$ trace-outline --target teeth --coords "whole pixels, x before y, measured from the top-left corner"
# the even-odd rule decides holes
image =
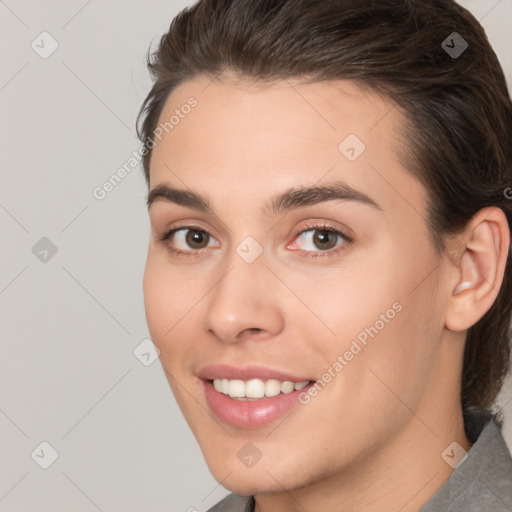
[[[222,378],[224,379],[213,379],[213,385],[216,390],[235,399],[259,399],[265,397],[273,397],[279,395],[280,393],[287,394],[303,388],[309,384],[309,380],[295,383],[291,381],[280,381],[275,379],[271,379],[264,381],[260,379],[253,379],[246,381],[235,379],[231,380]]]
[[[293,382],[289,381],[285,381],[280,383],[280,390],[281,392],[286,394],[294,391],[295,390],[295,386]]]
[[[229,383],[229,396],[233,398],[243,398],[245,395],[245,385],[244,381],[240,380],[231,380]]]
[[[244,397],[257,398],[261,398],[265,396],[266,386],[262,380],[258,379],[253,379],[246,382],[245,384]]]

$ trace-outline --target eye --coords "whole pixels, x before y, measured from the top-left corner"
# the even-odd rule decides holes
[[[288,248],[302,250],[307,253],[312,252],[336,252],[332,250],[339,248],[341,246],[353,242],[350,238],[339,230],[329,226],[308,226],[308,229],[304,230],[298,234],[292,245]]]
[[[190,255],[195,252],[199,252],[203,249],[213,246],[219,246],[218,242],[207,232],[204,230],[192,227],[185,228],[181,228],[173,229],[163,234],[159,239],[159,241],[166,244],[171,252],[179,254],[185,254]]]

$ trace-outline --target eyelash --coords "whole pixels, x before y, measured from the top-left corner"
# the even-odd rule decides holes
[[[310,231],[326,231],[335,235],[343,239],[343,245],[323,251],[305,251],[305,257],[315,258],[322,257],[329,257],[338,253],[338,252],[354,242],[353,238],[336,228],[326,223],[320,224],[310,224],[306,226],[294,236],[294,240],[304,233]],[[191,230],[198,231],[205,234],[209,237],[213,237],[209,232],[198,226],[189,225],[177,227],[165,232],[158,237],[157,241],[165,245],[170,252],[175,256],[198,257],[202,255],[208,248],[196,250],[185,251],[168,246],[166,243],[176,232],[183,230]]]

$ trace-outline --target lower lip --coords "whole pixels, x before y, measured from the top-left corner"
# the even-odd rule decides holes
[[[257,428],[265,426],[283,417],[297,405],[300,403],[298,399],[300,393],[308,390],[314,384],[312,383],[299,390],[286,394],[282,393],[274,397],[264,397],[258,400],[236,400],[214,389],[213,382],[202,380],[204,387],[207,403],[217,418],[224,422],[237,427],[246,428]]]

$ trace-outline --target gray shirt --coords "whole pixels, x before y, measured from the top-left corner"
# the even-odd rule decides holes
[[[473,445],[469,451],[467,459],[459,465],[444,484],[418,512],[512,512],[512,458],[501,433],[502,422],[495,416],[490,416],[483,413],[465,416],[466,433]],[[254,512],[254,497],[230,494],[207,512]]]

